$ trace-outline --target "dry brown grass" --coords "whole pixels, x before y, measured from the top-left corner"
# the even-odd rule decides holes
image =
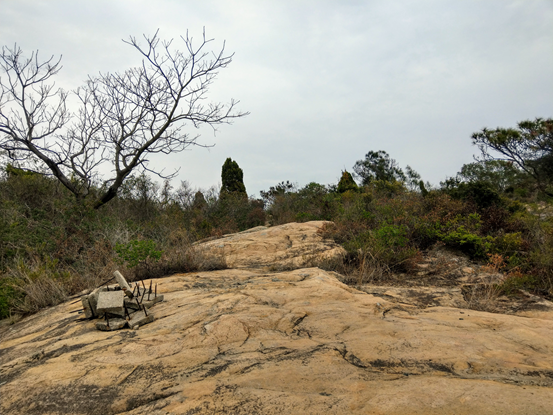
[[[497,300],[502,293],[500,286],[496,283],[486,283],[467,285],[463,286],[462,289],[463,296],[467,304],[467,308],[480,311],[492,312],[496,312],[499,310]]]
[[[222,253],[218,253],[204,249],[200,246],[186,245],[184,246],[174,247],[165,252],[161,260],[154,263],[145,263],[125,273],[130,282],[131,281],[153,278],[158,278],[177,273],[181,273],[218,270],[227,268],[226,260]]]
[[[85,256],[80,258],[80,263],[73,266],[61,265],[56,261],[40,259],[35,257],[26,260],[20,259],[2,275],[18,295],[13,301],[10,307],[10,315],[24,315],[34,313],[42,309],[56,305],[65,301],[71,296],[97,287],[111,279],[114,270],[119,269],[129,281],[163,277],[171,274],[185,272],[208,271],[228,268],[223,256],[208,252],[200,247],[187,244],[174,246],[167,250],[160,261],[153,263],[146,263],[131,269],[116,261],[113,251],[106,249],[90,249]]]
[[[66,301],[68,297],[83,290],[98,286],[101,282],[108,275],[114,264],[110,262],[111,266],[98,263],[94,265],[90,264],[89,268],[83,269],[79,272],[72,268],[59,266],[57,261],[47,261],[36,258],[24,260],[20,259],[14,266],[8,268],[3,277],[10,281],[10,285],[19,295],[12,304],[12,313],[19,314],[27,314],[34,313],[44,308],[56,305]]]

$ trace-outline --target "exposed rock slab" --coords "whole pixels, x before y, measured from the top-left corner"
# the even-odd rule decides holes
[[[63,304],[25,319],[0,332],[0,414],[255,414],[347,414],[553,414],[553,324],[546,320],[442,307],[419,308],[393,302],[356,290],[339,282],[332,274],[313,268],[272,274],[241,270],[179,275],[156,281],[166,301],[156,305],[156,321],[137,330],[97,332],[92,321],[74,321],[79,304]]]
[[[333,241],[321,237],[317,232],[325,222],[321,221],[313,221],[305,223],[292,223],[271,227],[257,227],[243,232],[226,235],[221,238],[201,243],[200,246],[216,255],[223,255],[229,268],[255,268],[264,267],[274,270],[281,270],[311,266],[322,260],[329,260],[333,258],[341,258],[345,253],[344,249]]]
[[[421,308],[440,306],[445,307],[468,308],[468,304],[464,298],[461,287],[400,287],[394,286],[372,285],[367,284],[356,287],[361,291],[383,298],[394,303],[406,304]]]
[[[553,320],[553,303],[538,296],[522,291],[516,298],[503,296],[498,298],[493,293],[493,287],[478,284],[457,286],[441,287],[432,286],[428,287],[415,286],[411,287],[403,287],[365,284],[355,287],[363,292],[383,298],[390,302],[422,308],[441,306],[446,307],[453,307],[463,309],[480,309],[531,318]],[[485,295],[476,296],[478,289],[490,290],[490,300],[486,301]]]

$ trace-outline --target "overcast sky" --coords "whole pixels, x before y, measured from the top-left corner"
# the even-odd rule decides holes
[[[287,179],[302,186],[313,181],[323,184],[337,183],[343,169],[352,170],[352,165],[369,151],[386,150],[403,168],[408,164],[434,185],[459,171],[463,164],[471,162],[478,149],[471,145],[470,134],[484,127],[514,127],[518,121],[540,117],[553,117],[553,0],[339,0],[228,0],[222,1],[154,0],[0,0],[0,45],[19,44],[27,53],[38,48],[42,56],[63,54],[63,69],[57,77],[57,85],[69,89],[79,87],[89,74],[121,71],[141,63],[138,54],[120,39],[159,32],[162,39],[178,38],[187,33],[199,39],[203,26],[216,52],[226,40],[226,50],[235,54],[232,64],[221,72],[209,95],[216,101],[240,100],[239,109],[252,113],[231,125],[221,126],[215,136],[211,130],[202,130],[201,144],[217,144],[209,150],[198,147],[153,161],[169,169],[181,168],[177,181],[188,180],[193,187],[207,188],[220,182],[221,167],[227,156],[235,159],[243,170],[247,193],[258,197],[260,191]]]

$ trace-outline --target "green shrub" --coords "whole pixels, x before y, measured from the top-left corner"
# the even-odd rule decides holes
[[[457,248],[475,258],[485,258],[486,254],[490,251],[494,240],[491,236],[482,237],[466,230],[464,226],[460,226],[456,229],[445,233],[440,233],[440,238],[443,242],[452,247]]]
[[[405,261],[417,255],[418,250],[410,244],[408,236],[408,228],[404,225],[384,224],[377,229],[373,233],[375,241],[374,250],[374,257],[394,270],[405,270]]]
[[[132,240],[125,244],[116,244],[115,249],[116,252],[121,261],[126,263],[129,268],[133,268],[141,264],[145,264],[148,262],[156,262],[162,257],[162,251],[158,251],[156,248],[156,243],[152,240]]]
[[[375,238],[382,246],[392,248],[405,247],[408,242],[407,233],[407,229],[405,225],[399,225],[384,224],[374,232]]]
[[[300,212],[296,214],[295,219],[296,222],[306,222],[315,220],[319,219],[316,216],[309,212]]]
[[[20,291],[16,290],[15,286],[15,282],[13,279],[5,277],[0,277],[0,319],[9,317],[13,309],[15,304],[22,299],[23,295]]]
[[[498,285],[500,292],[505,295],[513,295],[518,293],[522,290],[531,291],[537,287],[538,283],[538,279],[534,276],[530,275],[517,274],[508,276],[503,282]]]
[[[403,225],[384,224],[376,229],[367,229],[359,232],[344,244],[344,246],[350,255],[362,257],[358,260],[366,262],[369,257],[375,266],[380,266],[398,271],[404,270],[407,260],[417,255],[418,250],[409,243],[407,228]]]
[[[513,233],[506,233],[495,238],[491,250],[494,253],[498,253],[504,256],[511,257],[524,249],[525,242],[523,239],[521,232],[517,232]]]
[[[472,202],[480,209],[486,208],[495,205],[500,205],[503,201],[497,191],[493,190],[487,183],[481,182],[460,182],[455,179],[448,179],[443,185],[443,190],[453,198]]]
[[[402,194],[406,191],[405,186],[401,181],[374,180],[368,185],[373,187],[377,193],[384,196],[391,197]]]
[[[195,230],[198,234],[200,238],[238,232],[257,226],[265,224],[265,212],[263,208],[263,201],[254,199],[249,199],[244,193],[238,192],[232,193],[225,193],[225,196],[210,201],[204,211],[197,216],[195,220]],[[210,234],[205,234],[206,229],[210,231]],[[197,226],[198,222],[200,226]]]
[[[270,192],[261,192],[262,197],[268,202],[268,213],[272,225],[277,225],[296,221],[301,222],[316,220],[332,220],[336,215],[339,209],[340,201],[340,195],[328,187],[314,182],[308,184],[304,187],[298,190],[292,184],[283,182],[276,186],[271,188]],[[342,196],[346,195],[351,192],[344,192]]]

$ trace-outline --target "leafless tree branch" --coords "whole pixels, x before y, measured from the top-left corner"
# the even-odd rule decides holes
[[[110,201],[134,169],[151,172],[165,178],[172,177],[146,164],[148,154],[180,152],[192,145],[198,145],[197,136],[184,131],[186,126],[199,127],[206,124],[213,128],[248,114],[237,110],[238,101],[231,100],[229,104],[206,103],[208,92],[220,69],[226,68],[232,61],[233,54],[226,55],[224,43],[219,53],[209,53],[207,48],[212,39],[207,39],[204,32],[198,45],[187,35],[180,38],[184,44],[184,52],[172,48],[173,41],[161,41],[157,32],[151,37],[144,36],[145,45],[141,45],[134,36],[124,41],[142,55],[142,64],[120,73],[107,73],[89,78],[84,85],[73,92],[79,103],[78,111],[71,113],[67,107],[68,92],[56,88],[52,79],[61,69],[61,56],[57,61],[53,57],[41,62],[36,51],[25,59],[19,47],[3,47],[0,62],[4,77],[0,77],[0,149],[4,151],[13,159],[24,163],[29,160],[40,160],[80,201],[88,197],[93,184],[104,190],[94,202],[96,208]],[[107,178],[99,178],[99,167],[108,164],[113,174]]]

